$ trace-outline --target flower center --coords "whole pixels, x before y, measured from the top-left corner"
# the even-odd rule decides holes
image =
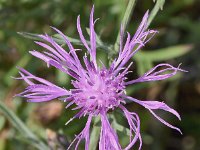
[[[121,102],[125,102],[119,97],[124,93],[125,86],[124,88],[123,82],[124,78],[119,76],[115,77],[109,70],[103,69],[95,73],[88,74],[88,78],[82,78],[78,81],[75,81],[72,83],[76,89],[72,90],[72,95],[73,99],[78,107],[78,108],[82,108],[85,112],[86,113],[92,113],[97,114],[103,109],[107,111],[109,109],[113,109],[118,106]]]

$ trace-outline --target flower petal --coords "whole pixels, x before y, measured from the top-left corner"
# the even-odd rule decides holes
[[[121,147],[118,140],[117,134],[115,132],[112,128],[104,111],[103,113],[102,111],[101,116],[101,122],[102,124],[100,136],[99,146],[99,150],[111,149],[116,150],[121,150]]]
[[[88,51],[89,52],[91,52],[91,50],[88,45],[86,39],[85,41],[85,37],[83,35],[80,23],[80,14],[77,18],[77,28],[81,41]]]
[[[180,115],[176,111],[165,104],[166,103],[155,101],[144,101],[138,100],[134,98],[127,96],[124,97],[139,104],[146,108],[160,121],[167,126],[180,132],[181,133],[180,129],[177,129],[179,128],[173,126],[165,121],[153,112],[153,110],[163,110],[169,112],[174,115],[180,120]]]
[[[94,5],[93,5],[90,15],[90,38],[91,50],[90,48],[91,52],[91,54],[90,52],[91,57],[93,64],[94,62],[95,68],[97,68],[96,57],[96,34],[94,28],[94,23],[95,25],[94,21],[93,16],[94,18]]]
[[[119,107],[121,108],[124,113],[125,116],[128,122],[130,129],[130,143],[126,146],[125,150],[128,150],[132,148],[133,146],[137,141],[139,138],[140,143],[139,150],[141,149],[142,145],[142,141],[140,133],[140,120],[137,114],[133,112],[129,112],[124,106],[120,105]],[[132,139],[131,140],[132,136],[132,132],[136,133],[135,134],[134,138]]]
[[[74,76],[70,73],[69,69],[70,70],[77,73],[80,77],[82,74],[83,73],[79,71],[81,66],[80,65],[79,66],[77,61],[75,61],[74,57],[73,57],[60,46],[50,37],[47,35],[40,35],[40,37],[44,39],[46,41],[50,43],[55,47],[53,48],[46,44],[41,42],[34,42],[37,44],[45,48],[49,52],[44,51],[43,53],[33,50],[34,51],[29,51],[32,55],[46,62],[48,67],[51,65],[73,77],[74,79]],[[81,71],[85,69],[81,68]]]
[[[176,71],[180,71],[187,72],[184,70],[180,69],[180,64],[177,68],[172,66],[173,65],[165,64],[159,64],[137,79],[126,82],[125,85],[127,85],[140,82],[145,82],[154,81],[163,80],[169,78],[173,76],[178,72]],[[158,70],[158,68],[163,68],[161,67],[165,67],[165,69]],[[159,71],[154,71],[157,70]]]
[[[87,122],[84,129],[82,130],[80,134],[75,137],[77,138],[75,138],[67,149],[67,150],[71,149],[72,145],[74,144],[76,140],[78,140],[75,147],[75,150],[78,150],[78,146],[79,146],[81,140],[84,139],[85,139],[85,150],[89,150],[89,145],[90,141],[89,137],[90,131],[90,126],[92,119],[92,115],[89,115],[88,118]]]
[[[49,101],[59,97],[65,96],[69,96],[70,94],[70,92],[65,89],[59,87],[51,83],[50,82],[43,79],[35,76],[30,73],[24,69],[22,68],[18,68],[20,69],[20,73],[21,77],[15,79],[20,79],[25,81],[25,82],[30,85],[25,89],[25,91],[18,94],[16,96],[24,97],[28,99],[26,100],[29,102],[40,102]],[[33,80],[39,82],[39,84],[36,84],[30,80]]]
[[[167,126],[178,131],[181,135],[182,134],[181,130],[178,128],[170,124],[161,118],[156,114],[154,113],[155,112],[150,109],[147,110],[151,111],[149,112],[155,116],[153,117],[155,117],[161,122]]]
[[[90,15],[90,25],[89,23],[90,29],[90,43],[91,47],[89,47],[87,42],[82,32],[81,26],[80,23],[80,16],[77,17],[77,28],[81,41],[85,47],[88,51],[90,55],[91,60],[93,63],[95,67],[95,69],[97,69],[96,56],[96,34],[94,29],[94,25],[95,23],[93,18],[94,14],[94,7],[93,5]]]
[[[122,46],[121,44],[123,43],[122,40],[124,39],[120,38],[120,41],[120,52],[118,57],[116,61],[113,62],[116,70],[118,70],[118,68],[122,68],[133,56],[136,52],[140,49],[154,36],[157,31],[153,30],[144,31],[147,29],[148,13],[148,11],[147,11],[144,16],[141,23],[140,24],[135,34],[132,38],[128,37],[130,36],[128,32],[128,36],[124,47],[122,50]]]

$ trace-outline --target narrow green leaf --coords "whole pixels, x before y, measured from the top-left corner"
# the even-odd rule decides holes
[[[124,134],[129,136],[130,134],[130,133],[129,129],[115,122],[114,121],[113,126],[117,131],[118,131]]]
[[[16,66],[25,67],[27,65],[31,58],[29,54],[27,54],[23,56],[16,64],[17,65],[15,65],[4,75],[3,80],[6,84],[10,86],[13,82],[13,80],[11,78],[12,75],[13,77],[17,75],[18,71],[16,68]]]
[[[35,34],[26,32],[17,32],[18,34],[26,38],[34,40],[42,40],[39,36],[39,34]]]
[[[160,49],[152,51],[146,51],[148,50],[143,51],[139,51],[133,58],[136,60],[137,68],[137,72],[139,75],[143,75],[146,71],[150,70],[153,66],[153,62],[164,61],[171,59],[173,59],[181,56],[185,54],[191,50],[192,49],[192,45],[176,45],[178,46],[174,46]]]
[[[113,128],[117,131],[122,133],[126,135],[130,135],[129,129],[125,127],[118,123],[114,115],[115,114],[110,114],[109,116],[112,120],[111,124]]]
[[[19,34],[24,37],[32,40],[43,41],[45,41],[40,37],[38,36],[41,34],[37,34],[25,32],[16,32]],[[53,34],[53,38],[57,43],[63,45],[61,44],[66,44],[64,40],[59,34],[55,34],[54,36]],[[80,44],[80,40],[69,37],[67,38],[73,43],[77,43],[79,45]]]
[[[93,127],[91,132],[90,139],[90,144],[89,149],[92,150],[96,150],[98,143],[100,132],[100,126],[99,125],[100,121],[100,117],[99,116],[95,118]]]
[[[97,45],[104,45],[104,44],[100,38],[101,37],[96,34],[96,39]],[[90,29],[88,28],[86,28],[86,30],[89,36],[90,36]]]
[[[137,64],[137,72],[139,75],[143,75],[145,72],[153,67],[153,62],[148,59],[136,59],[137,63],[136,66]]]
[[[39,37],[39,34],[30,33],[26,32],[19,32],[17,33],[24,37],[32,40],[43,41],[44,41],[43,39]],[[66,43],[62,36],[58,34],[54,34],[52,37],[57,43],[61,45],[65,45]],[[110,46],[102,42],[97,42],[97,48],[101,48],[101,49],[106,51],[107,53],[110,49],[109,48]],[[83,45],[81,41],[78,39],[72,38],[68,36],[67,37],[71,43],[72,42],[74,45],[78,45],[82,46]],[[90,45],[90,42],[89,41],[85,41],[89,44],[87,45]],[[97,41],[100,41],[100,39],[98,39],[99,37],[97,36]]]
[[[1,100],[0,103],[0,112],[2,112],[7,118],[10,122],[22,135],[23,136],[28,139],[29,144],[33,145],[35,147],[40,150],[49,150],[48,146],[41,141],[35,134],[31,132],[28,128],[18,117],[18,116],[14,115],[16,114],[10,110],[9,109]]]
[[[0,150],[5,150],[6,148],[6,139],[4,138],[0,138]]]
[[[193,46],[191,45],[175,45],[177,46],[173,46],[169,47],[156,50],[152,51],[146,51],[148,50],[143,51],[139,51],[134,57],[136,60],[140,61],[144,60],[148,60],[153,62],[160,61],[165,61],[167,60],[176,58],[181,56],[187,53],[191,50]]]
[[[155,17],[159,10],[159,9],[162,10],[165,2],[165,0],[153,0],[155,2],[156,1],[156,5],[155,3],[154,7],[150,13],[148,20],[147,26],[149,26]]]
[[[4,116],[0,116],[0,132],[2,130],[5,124],[5,117]]]
[[[52,36],[54,40],[60,44],[65,45],[66,43],[62,36],[59,34],[55,34]],[[70,42],[71,42],[76,45],[83,45],[81,41],[78,39],[72,38],[68,36],[66,36]]]
[[[153,2],[157,2],[159,4],[158,6],[162,11],[165,1],[166,0],[153,0]]]
[[[136,0],[129,0],[129,2],[126,9],[122,22],[123,29],[126,30],[127,27],[133,12],[135,4],[136,4]],[[120,37],[120,30],[119,30],[117,38],[115,43],[114,46],[115,53],[117,53],[119,49]]]

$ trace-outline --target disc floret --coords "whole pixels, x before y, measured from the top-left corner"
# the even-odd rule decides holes
[[[93,72],[94,73],[87,75],[91,78],[87,79],[82,77],[79,81],[73,81],[72,83],[76,89],[72,89],[71,91],[72,93],[72,97],[71,97],[76,104],[77,108],[81,108],[83,109],[85,113],[89,113],[90,114],[92,113],[97,115],[103,109],[107,111],[110,109],[114,109],[114,108],[119,106],[120,103],[124,103],[124,100],[120,97],[125,93],[124,78],[125,77],[118,76],[116,77],[110,70],[104,69],[99,69],[99,71]]]

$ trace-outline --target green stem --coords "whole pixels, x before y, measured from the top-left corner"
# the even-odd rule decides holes
[[[100,126],[98,125],[100,122],[100,117],[96,117],[94,120],[94,124],[92,129],[90,139],[90,143],[89,150],[96,150],[98,143],[100,132]]]
[[[15,115],[15,113],[10,110],[9,109],[1,100],[0,103],[0,110],[7,118],[16,129],[26,138],[29,143],[35,147],[40,150],[49,150],[48,146],[41,141],[33,132],[29,130],[27,126]]]
[[[154,6],[154,7],[151,12],[148,19],[147,26],[148,28],[149,26],[155,17],[159,10],[160,8],[162,11],[163,7],[163,6],[165,2],[165,0],[157,0],[155,5]]]
[[[129,2],[124,15],[122,22],[123,30],[125,31],[127,27],[133,12],[135,4],[136,4],[136,0],[129,0]],[[114,53],[117,53],[119,49],[120,39],[120,30],[119,30],[116,41],[114,45]]]

